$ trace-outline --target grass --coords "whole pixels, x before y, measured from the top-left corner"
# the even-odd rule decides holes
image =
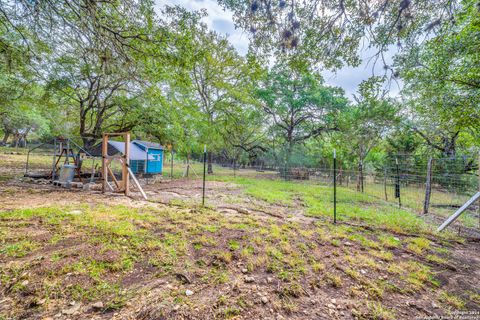
[[[417,237],[419,238],[415,238],[409,239],[409,243],[407,247],[410,250],[414,252],[419,255],[424,253],[424,252],[430,248],[431,241],[427,239],[422,237]]]
[[[264,172],[263,175],[269,178],[263,178],[262,173],[256,172],[254,177],[251,171],[239,171],[238,177],[233,177],[232,170],[215,166],[215,175],[207,177],[211,180],[233,182],[242,186],[247,194],[272,204],[278,204],[286,206],[296,206],[298,198],[308,207],[307,214],[313,216],[331,215],[333,208],[333,191],[331,186],[322,185],[316,181],[286,181],[281,179],[273,173]],[[368,184],[365,193],[360,193],[350,187],[343,185],[337,186],[337,208],[340,219],[358,219],[371,221],[374,219],[380,223],[391,221],[390,226],[397,224],[402,228],[417,229],[426,227],[426,225],[415,227],[417,220],[408,216],[419,214],[423,211],[424,189],[414,186],[402,189],[402,206],[408,210],[398,209],[398,204],[392,195],[389,196],[390,202],[384,201],[384,185],[372,182]],[[468,200],[469,196],[437,190],[433,190],[431,197],[431,211],[446,217],[453,213],[454,207],[450,208],[445,204],[460,206]],[[468,212],[459,217],[458,221],[468,227],[478,227],[478,219]],[[378,206],[382,207],[383,211],[380,216],[377,211]],[[435,207],[436,203],[440,206]]]
[[[315,217],[331,218],[333,210],[333,198],[331,194],[331,187],[324,186],[308,182],[289,181],[251,178],[245,177],[215,176],[210,179],[233,182],[243,187],[246,194],[271,204],[290,206],[297,206],[296,201],[301,201],[306,206],[305,215]],[[397,233],[429,233],[433,232],[430,227],[414,213],[408,210],[402,209],[366,194],[360,194],[348,188],[339,187],[337,191],[337,216],[340,221],[361,221],[370,225],[381,226]],[[394,241],[390,241],[393,246]]]
[[[306,215],[319,218],[308,224],[294,219],[280,219],[250,214],[224,215],[211,208],[203,208],[187,204],[181,207],[146,206],[136,207],[105,205],[56,206],[0,212],[0,261],[9,261],[8,266],[0,269],[1,286],[15,288],[10,296],[20,308],[29,309],[23,296],[28,292],[38,300],[91,302],[103,301],[105,310],[120,310],[145,287],[158,280],[167,281],[176,289],[165,290],[163,285],[153,291],[161,291],[163,301],[195,310],[199,302],[196,288],[205,288],[209,294],[202,297],[202,304],[215,305],[215,316],[222,318],[237,317],[255,306],[262,307],[253,294],[240,290],[245,287],[268,291],[269,307],[278,312],[293,314],[306,308],[303,299],[314,299],[316,289],[344,296],[350,295],[364,304],[356,313],[360,319],[393,319],[398,308],[388,301],[410,298],[415,293],[430,297],[436,289],[444,293],[433,297],[453,307],[463,303],[454,294],[444,290],[435,279],[435,267],[443,263],[448,250],[438,251],[438,243],[432,243],[432,230],[415,214],[366,195],[358,195],[346,188],[339,188],[339,219],[352,224],[330,224],[331,204],[328,188],[303,182],[261,181],[239,176],[235,181],[251,196],[289,211],[301,205]],[[48,237],[41,239],[28,232],[29,228],[36,231],[47,231]],[[194,296],[185,297],[185,289],[196,286]],[[414,254],[412,259],[399,256],[398,251]],[[442,244],[450,239],[448,235],[437,238]],[[246,283],[245,276],[255,277],[254,283]],[[178,274],[184,274],[189,280],[179,280]],[[37,306],[38,310],[50,310],[48,306]],[[470,300],[479,299],[472,293]],[[82,214],[70,214],[75,209]]]
[[[439,300],[444,303],[448,305],[451,308],[455,310],[461,310],[465,309],[465,301],[459,297],[453,294],[449,293],[445,291],[442,291],[439,296]]]

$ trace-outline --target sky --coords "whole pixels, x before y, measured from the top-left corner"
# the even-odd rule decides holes
[[[164,5],[178,5],[190,10],[196,10],[206,9],[208,13],[207,17],[203,18],[203,22],[211,29],[216,31],[221,34],[227,35],[229,40],[239,53],[243,55],[247,54],[249,41],[247,32],[241,29],[236,29],[234,25],[231,12],[223,10],[216,0],[156,0],[156,6],[159,12]],[[348,97],[352,99],[361,81],[369,78],[373,73],[376,75],[384,75],[383,64],[378,62],[372,72],[373,62],[368,63],[369,58],[373,55],[374,50],[365,50],[360,53],[363,63],[358,67],[345,67],[335,73],[328,71],[323,71],[322,73],[327,84],[334,86],[342,87],[345,91]],[[398,95],[399,91],[398,85],[393,82],[389,87],[390,92],[390,96],[394,97]],[[393,47],[386,55],[388,64],[395,51]]]

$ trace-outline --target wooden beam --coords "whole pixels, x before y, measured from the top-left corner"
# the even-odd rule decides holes
[[[119,183],[114,174],[109,166],[107,166],[108,171],[112,178],[112,179],[114,182],[117,188],[117,189],[121,187],[120,186]]]
[[[122,155],[116,155],[108,156],[108,155],[104,158],[112,160],[118,159],[122,159],[125,157]]]
[[[106,184],[110,190],[110,191],[114,192],[114,189],[111,184],[107,181]]]
[[[132,178],[132,179],[137,187],[140,191],[142,195],[145,200],[148,200],[146,195],[138,180],[137,180],[130,167],[128,167],[128,171]]]
[[[103,134],[102,145],[102,181],[102,193],[106,193],[106,188],[108,181],[107,158],[106,160],[106,158],[108,155],[108,134]]]

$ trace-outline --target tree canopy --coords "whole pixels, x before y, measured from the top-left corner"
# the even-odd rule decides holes
[[[451,1],[318,1],[310,2],[219,0],[219,4],[231,10],[236,24],[251,36],[248,54],[241,55],[224,35],[209,29],[203,21],[207,11],[191,12],[179,6],[168,6],[158,9],[153,1],[141,0],[104,1],[96,0],[70,0],[61,2],[41,1],[4,1],[0,3],[0,121],[1,143],[18,146],[60,135],[71,137],[88,147],[98,143],[102,133],[109,131],[132,131],[135,137],[154,140],[173,147],[181,156],[190,157],[200,154],[204,144],[208,145],[209,161],[240,161],[246,164],[271,163],[275,166],[325,165],[334,147],[344,159],[342,165],[355,168],[396,152],[410,153],[425,157],[431,153],[452,157],[478,149],[480,112],[479,7],[475,0]],[[374,61],[385,64],[386,74],[371,77],[360,84],[356,95],[349,99],[342,88],[330,86],[322,76],[323,69],[337,70],[346,65],[358,66],[367,47],[376,53]],[[397,97],[390,97],[383,84],[393,77],[405,84]],[[388,65],[383,56],[394,45],[398,46],[393,65]]]

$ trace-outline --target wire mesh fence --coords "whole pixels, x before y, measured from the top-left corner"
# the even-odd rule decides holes
[[[374,208],[379,202],[413,211],[438,225],[447,217],[452,214],[479,190],[478,157],[474,155],[457,157],[424,159],[408,155],[392,155],[380,165],[363,164],[353,169],[346,169],[339,159],[340,164],[335,172],[336,184],[340,191],[337,199],[338,205],[347,204],[358,207],[367,206]],[[298,203],[305,202],[309,212],[320,210],[333,212],[333,181],[334,173],[332,159],[322,159],[322,166],[288,166],[258,161],[254,163],[231,161],[214,161],[211,168],[213,172],[206,175],[206,180],[244,181],[247,186],[250,181],[278,181],[305,190],[313,189],[310,196],[323,200],[322,206],[309,201],[308,196],[299,196]],[[0,149],[1,154],[15,153],[15,158],[6,158],[0,154],[1,166],[0,176],[51,173],[52,169],[53,153],[56,147],[52,144],[30,145],[30,149]],[[147,184],[154,184],[159,180],[203,180],[203,154],[184,157],[164,150],[163,166],[161,175],[151,176],[138,174],[141,182]],[[480,209],[478,203],[474,203],[458,220],[457,224],[480,232]],[[100,172],[101,159],[87,156],[82,159],[83,172]],[[120,174],[120,167],[113,166],[113,171]],[[258,188],[269,188],[268,183],[263,183]],[[101,176],[95,176],[97,181],[101,180]],[[379,205],[377,210],[384,210]]]
[[[339,203],[347,203],[359,205],[371,205],[379,201],[389,203],[394,206],[413,211],[421,215],[426,219],[438,224],[452,214],[466,202],[479,190],[478,159],[472,156],[430,159],[416,159],[412,156],[396,155],[386,160],[383,166],[365,166],[359,170],[345,170],[340,167],[336,171],[336,181],[337,187],[348,191],[348,195],[342,200],[342,193],[338,199]],[[221,177],[276,180],[291,183],[301,184],[303,188],[309,188],[317,185],[326,187],[327,197],[319,195],[329,203],[328,209],[332,209],[333,193],[328,189],[333,189],[333,168],[328,166],[316,167],[295,167],[237,164],[233,161],[214,163],[213,173],[208,175],[206,179],[221,179]],[[189,160],[177,158],[172,163],[170,157],[170,162],[167,161],[169,169],[165,166],[164,177],[178,179],[202,179],[202,166],[201,159]],[[458,220],[455,225],[473,229],[476,233],[480,232],[480,224],[479,203],[474,203]]]

